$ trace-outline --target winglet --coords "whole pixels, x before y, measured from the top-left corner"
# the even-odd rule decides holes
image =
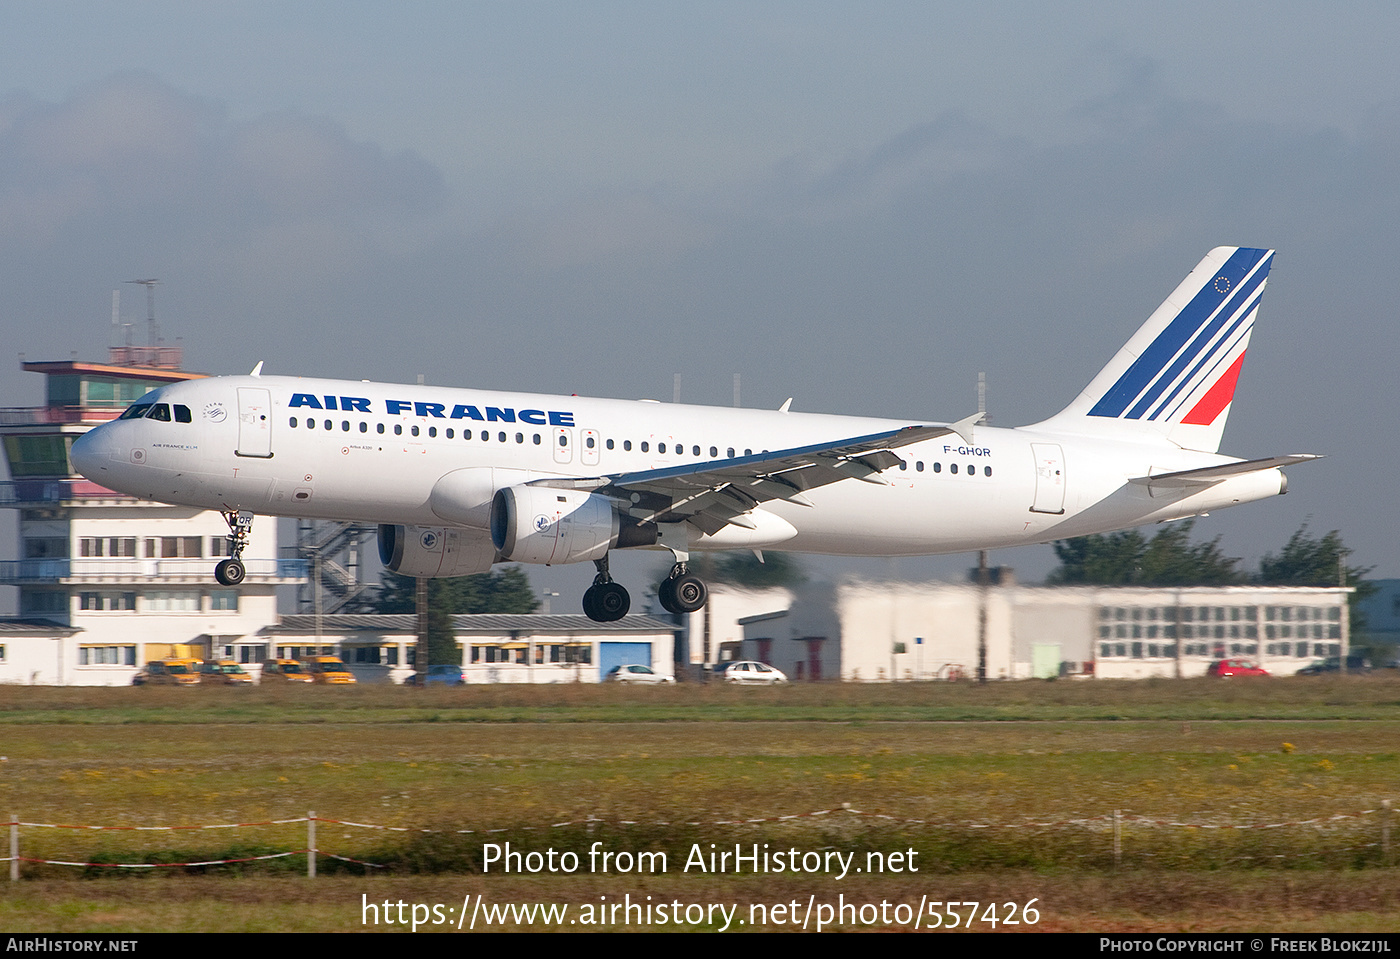
[[[264,363],[265,362],[260,360],[253,369],[249,375],[253,377],[260,377]]]
[[[948,427],[969,445],[973,445],[973,427],[979,424],[986,413],[980,412],[953,423]]]
[[[778,411],[784,413],[788,413],[794,398],[790,397],[780,406]]]

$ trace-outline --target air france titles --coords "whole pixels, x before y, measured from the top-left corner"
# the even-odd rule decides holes
[[[484,422],[523,423],[540,426],[575,427],[574,412],[489,406],[480,407],[468,404],[449,405],[444,403],[396,400],[384,400],[385,415],[415,415],[422,418],[465,419]],[[293,393],[288,407],[363,413],[370,414],[374,412],[370,398],[332,395],[317,396],[305,393]]]

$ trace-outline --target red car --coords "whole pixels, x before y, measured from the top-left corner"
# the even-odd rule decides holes
[[[1209,665],[1207,672],[1207,676],[1220,677],[1247,676],[1269,676],[1268,672],[1251,661],[1240,659],[1227,659],[1215,661]]]

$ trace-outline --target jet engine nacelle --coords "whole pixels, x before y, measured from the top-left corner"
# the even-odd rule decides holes
[[[429,506],[438,518],[454,526],[472,527],[484,531],[489,528],[491,505],[495,492],[501,488],[523,484],[542,475],[534,471],[494,467],[475,467],[455,470],[444,475],[437,481],[429,496]]]
[[[414,577],[435,578],[465,576],[489,570],[496,559],[496,550],[486,531],[445,527],[422,527],[381,524],[378,529],[379,556],[384,566],[394,572]]]
[[[549,565],[600,559],[611,549],[651,545],[657,541],[657,527],[651,523],[639,523],[620,514],[613,500],[595,493],[546,487],[514,486],[497,491],[492,502],[490,529],[492,540],[502,559],[517,562]]]

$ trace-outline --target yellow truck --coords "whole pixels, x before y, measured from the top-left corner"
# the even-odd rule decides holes
[[[192,658],[173,657],[148,662],[145,667],[133,680],[133,685],[143,685],[194,686],[200,683],[200,660]]]
[[[341,659],[333,656],[315,656],[302,660],[303,664],[311,675],[313,683],[333,685],[354,684],[358,681]]]
[[[201,684],[211,685],[252,686],[252,676],[237,662],[227,659],[204,661],[199,670]]]
[[[299,661],[292,659],[272,659],[264,662],[260,680],[261,684],[309,684],[313,682],[313,677],[310,671]]]

